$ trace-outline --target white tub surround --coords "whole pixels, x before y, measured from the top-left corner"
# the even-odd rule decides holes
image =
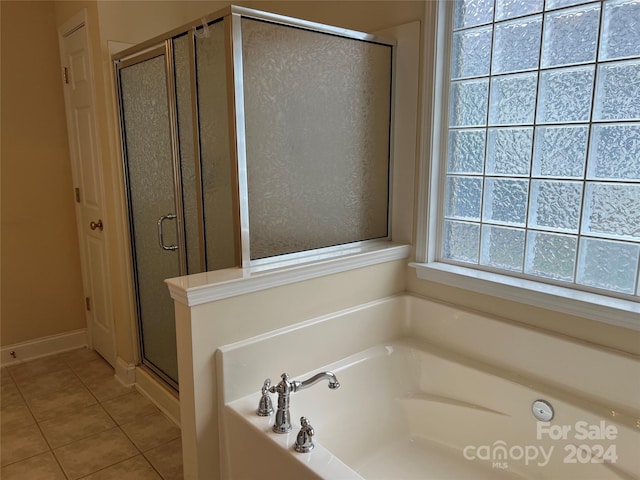
[[[308,256],[285,262],[276,260],[271,264],[264,263],[257,267],[225,269],[197,274],[166,280],[173,300],[191,307],[223,299],[304,281],[310,279],[347,271],[381,263],[408,258],[412,249],[409,245],[397,244],[387,241],[376,241],[338,250],[329,250],[324,253],[310,252]]]
[[[167,280],[175,304],[180,390],[180,417],[182,432],[184,470],[186,480],[214,480],[220,478],[218,399],[215,351],[220,346],[285,327],[306,319],[314,318],[399,293],[406,289],[406,261],[411,247],[387,242],[375,242],[342,256],[320,259],[312,257],[308,263],[259,270],[243,269],[232,269]]]
[[[219,349],[218,360],[222,410],[225,478],[258,478],[265,464],[278,465],[279,478],[396,478],[417,479],[470,478],[629,479],[640,473],[640,459],[636,456],[640,445],[640,362],[636,358],[409,295],[398,295],[313,319]],[[298,381],[322,370],[333,370],[342,386],[330,391],[323,383],[291,395],[292,433],[279,435],[271,432],[272,417],[258,417],[255,413],[263,380],[269,376],[275,383],[283,371]],[[301,455],[292,450],[301,415],[308,417],[315,430],[315,450]],[[550,424],[539,423],[531,413],[532,402],[541,398],[551,401],[556,415]],[[590,462],[578,448],[583,445],[595,455],[604,454],[604,463]],[[517,458],[520,452],[528,452],[529,458]],[[566,432],[557,438],[559,428]]]

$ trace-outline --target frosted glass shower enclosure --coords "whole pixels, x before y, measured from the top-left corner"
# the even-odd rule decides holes
[[[176,389],[178,384],[173,306],[163,279],[231,267],[260,267],[296,258],[311,250],[329,251],[389,238],[390,157],[393,42],[366,34],[233,6],[113,56],[119,102],[123,158],[142,363]]]

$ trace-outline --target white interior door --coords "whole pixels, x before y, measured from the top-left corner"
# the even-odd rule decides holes
[[[95,119],[95,97],[85,13],[81,13],[62,27],[59,34],[62,64],[64,71],[64,92],[76,204],[76,213],[81,251],[83,280],[85,294],[88,335],[90,346],[110,363],[115,366],[115,344],[110,290],[108,280],[108,263],[105,232],[110,226],[104,222],[104,195],[98,138]]]

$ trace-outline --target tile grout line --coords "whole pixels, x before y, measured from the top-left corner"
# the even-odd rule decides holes
[[[78,478],[77,480],[82,480],[87,478],[90,476],[100,472],[108,469],[116,465],[118,465],[128,461],[137,456],[138,455],[135,455],[119,461],[113,464],[100,468],[100,469]]]
[[[133,443],[122,429],[120,425],[110,412],[103,406],[103,402],[97,397],[84,380],[74,369],[68,360],[64,360],[69,368],[79,380],[96,401],[96,405],[98,405],[114,423],[114,427],[105,430],[96,434],[95,433],[82,438],[88,438],[94,435],[117,428],[131,443],[138,453],[120,461],[113,463],[81,477],[76,480],[80,480],[96,473],[102,471],[129,460],[138,455],[143,455],[139,448]],[[70,445],[80,439],[77,439],[66,445]],[[113,398],[118,398],[127,394],[123,394]],[[68,478],[65,471],[65,476]],[[110,399],[106,401],[113,400],[114,399]],[[56,459],[58,461],[57,456]]]
[[[16,381],[10,368],[7,365],[6,371],[9,375],[19,394],[32,419],[35,426],[37,427],[49,450],[49,453],[53,454],[53,451],[51,450],[51,446],[44,435],[44,433],[40,427],[40,424],[31,410],[31,408],[27,402],[27,399],[22,392],[22,390]],[[40,452],[42,453],[37,453],[28,457],[20,459],[2,466],[2,468],[8,467],[10,465],[14,465],[25,460],[28,460],[42,454],[47,452]]]
[[[40,424],[32,410],[31,407],[20,386],[16,381],[10,369],[7,367],[7,371],[12,379],[15,386],[29,412],[35,423],[37,427],[49,450],[49,452],[60,469],[66,480],[69,480],[69,478],[57,457],[54,452],[53,449]],[[39,453],[4,466],[1,468],[26,460],[30,459],[43,454]]]
[[[27,407],[34,418],[36,425],[48,447],[50,452],[54,459],[57,465],[59,466],[60,470],[67,480],[69,479],[67,474],[54,451],[50,442],[41,426],[39,421],[35,417],[35,416],[31,410],[31,408],[26,401],[25,397],[25,404],[27,404]]]
[[[146,457],[145,452],[138,447],[133,440],[122,427],[122,426],[133,422],[128,422],[121,425],[103,404],[110,401],[115,400],[138,390],[132,389],[127,392],[112,398],[102,401],[96,396],[85,381],[73,368],[66,359],[65,362],[82,383],[96,400],[97,404],[101,407],[114,424],[120,431],[130,442],[138,452],[137,454],[110,465],[106,466],[77,480],[80,480],[100,471],[105,470],[119,464],[129,460],[139,455],[144,459],[147,463],[158,475],[162,479],[166,478],[157,469],[150,460]],[[158,412],[151,412],[140,416],[143,417],[156,414]],[[152,448],[157,448],[166,444],[162,444]],[[165,443],[168,443],[176,439],[172,439]],[[164,415],[159,409],[157,411]]]
[[[45,440],[49,446],[51,452],[55,460],[66,479],[70,480],[70,478],[63,466],[61,462],[55,452],[40,425],[40,422],[36,421],[37,424]],[[63,355],[62,360],[67,367],[72,373],[89,392],[96,401],[98,401],[90,390],[86,386],[82,380],[75,371]],[[60,448],[65,445],[62,445],[55,448]]]
[[[124,425],[128,425],[129,423],[133,423],[133,421],[121,425],[113,418],[109,412],[105,409],[107,413],[114,421],[118,427],[127,439],[132,443],[139,453],[149,465],[158,475],[162,480],[166,480],[164,476],[149,459],[145,454],[145,453],[150,451],[156,448],[166,445],[180,437],[177,437],[159,445],[157,445],[144,451],[139,448],[135,443],[133,439],[122,427]],[[159,413],[166,418],[166,416],[161,410],[157,409],[157,412],[153,412],[145,414],[139,417],[140,418],[145,417]],[[121,463],[134,457],[130,457],[130,458],[122,461],[115,464]]]
[[[111,413],[108,409],[104,407],[103,403],[118,399],[137,390],[133,389],[127,392],[108,399],[103,402],[96,396],[87,383],[73,368],[68,361],[64,361],[96,400],[97,404],[102,408],[107,415],[114,423],[114,424],[120,431],[130,442],[138,452],[136,455],[120,461],[108,466],[107,466],[80,478],[85,478],[90,475],[109,468],[129,460],[139,454],[155,472],[164,480],[163,476],[155,467],[144,454],[144,453],[135,443],[122,427],[125,424],[121,425]],[[148,413],[142,416],[154,415],[156,412]]]

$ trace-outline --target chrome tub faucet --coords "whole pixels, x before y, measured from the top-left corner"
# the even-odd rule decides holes
[[[340,385],[334,373],[330,372],[321,372],[304,381],[290,381],[287,373],[281,374],[281,381],[276,385],[270,387],[269,392],[278,394],[277,409],[273,431],[277,433],[288,433],[292,428],[290,417],[290,394],[307,388],[324,379],[328,380],[330,389],[337,389]]]

